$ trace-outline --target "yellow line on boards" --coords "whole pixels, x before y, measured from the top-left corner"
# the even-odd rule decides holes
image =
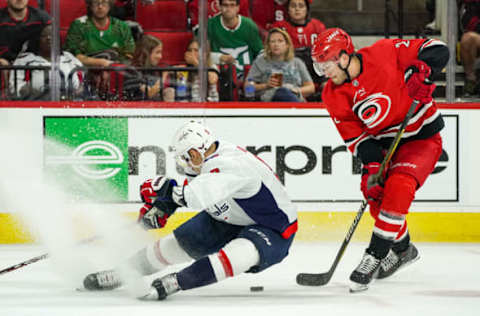
[[[414,212],[407,216],[409,230],[413,241],[426,242],[480,242],[480,213],[454,213]],[[299,212],[299,230],[296,237],[296,241],[342,241],[357,212]],[[22,225],[19,219],[14,214],[0,213],[0,244],[29,243],[34,241],[34,237]],[[180,212],[170,218],[166,227],[151,232],[155,235],[161,237],[170,233],[177,227],[197,213],[191,212]],[[353,237],[353,241],[369,241],[373,225],[373,219],[366,211]],[[132,221],[136,220],[137,213],[125,213]],[[88,236],[88,231],[83,234]],[[79,236],[79,239],[87,237]]]

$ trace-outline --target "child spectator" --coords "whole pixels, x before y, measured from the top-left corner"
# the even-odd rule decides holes
[[[110,16],[110,11],[114,4],[115,0],[85,0],[87,7],[87,16],[80,17],[73,21],[68,30],[65,46],[65,49],[75,55],[85,66],[102,67],[106,67],[111,65],[115,61],[124,63],[131,58],[135,49],[135,45],[130,28],[125,22],[114,17]],[[105,54],[105,51],[110,51],[112,54]]]
[[[124,73],[124,87],[125,99],[130,100],[139,100],[152,99],[170,102],[174,101],[175,93],[174,89],[166,86],[168,76],[168,72],[159,73],[158,71],[147,72],[141,72],[134,68]],[[161,40],[151,35],[144,35],[138,42],[132,59],[131,66],[141,68],[158,67],[162,58],[163,44]]]
[[[198,40],[194,38],[190,42],[187,47],[184,57],[186,64],[181,66],[194,67],[198,67],[199,63],[199,48],[200,46]],[[212,71],[208,71],[208,86],[207,101],[212,102],[219,101],[219,96],[217,88],[218,79],[218,73]],[[189,73],[188,78],[188,82],[191,88],[191,101],[196,102],[201,102],[200,91],[200,85],[199,78],[198,74],[194,73]],[[212,61],[210,56],[210,52],[208,52],[207,57],[207,68],[213,68],[218,70],[218,68]]]
[[[294,50],[292,42],[287,32],[279,28],[274,28],[269,31],[265,44],[265,49],[264,53],[258,56],[254,62],[248,74],[245,86],[253,82],[256,90],[262,101],[279,101],[296,102],[303,101],[305,97],[311,95],[315,89],[312,79],[303,61],[294,56]]]

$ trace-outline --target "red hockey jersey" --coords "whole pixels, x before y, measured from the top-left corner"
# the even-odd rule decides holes
[[[286,21],[281,21],[275,22],[272,26],[272,28],[275,27],[281,28],[287,31],[291,38],[295,48],[306,47],[312,47],[315,40],[321,32],[322,33],[326,28],[325,26],[320,20],[312,18],[306,25],[302,26],[296,26]]]
[[[446,45],[442,42],[437,40],[415,39],[410,40],[398,39],[385,39],[377,42],[373,45],[359,50],[357,53],[362,62],[362,70],[359,76],[341,85],[336,85],[329,79],[322,93],[323,100],[340,134],[350,151],[357,156],[359,145],[368,140],[377,140],[385,146],[394,138],[413,101],[409,96],[404,81],[404,71],[418,56],[424,49],[437,45]],[[403,135],[403,139],[417,139],[429,137],[439,132],[445,125],[434,101],[427,104],[419,104],[409,122]]]

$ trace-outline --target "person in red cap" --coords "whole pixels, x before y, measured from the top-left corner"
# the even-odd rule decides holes
[[[388,277],[400,268],[419,259],[418,250],[410,241],[406,218],[416,192],[432,172],[442,152],[442,140],[439,132],[444,126],[444,122],[432,96],[435,86],[431,80],[434,74],[442,71],[449,58],[448,48],[444,43],[433,39],[384,39],[355,52],[350,36],[342,29],[332,28],[322,33],[316,41],[312,50],[312,57],[315,71],[328,78],[322,94],[323,100],[334,123],[349,150],[362,161],[361,191],[368,201],[371,214],[375,222],[370,242],[360,263],[351,274],[351,292],[366,290],[374,278],[380,279]],[[379,170],[385,154],[414,100],[420,101],[407,125],[399,145],[383,175],[383,180],[379,183],[371,180]]]

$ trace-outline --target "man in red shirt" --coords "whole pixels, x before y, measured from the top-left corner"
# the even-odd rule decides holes
[[[31,39],[39,37],[42,30],[46,25],[51,24],[51,17],[44,11],[27,5],[29,0],[8,0],[7,7],[0,9],[0,37],[0,65],[7,65],[15,59],[20,52],[26,51],[28,42]]]
[[[439,132],[444,126],[444,122],[432,96],[435,86],[430,80],[434,74],[440,72],[447,63],[449,55],[447,46],[441,41],[429,39],[385,39],[355,52],[350,36],[341,29],[335,28],[327,30],[319,36],[311,52],[315,70],[329,78],[322,93],[327,109],[349,150],[361,159],[363,166],[361,182],[361,191],[369,203],[371,214],[375,220],[371,241],[360,263],[350,276],[352,283],[351,292],[366,290],[373,278],[384,278],[390,276],[401,267],[419,258],[417,249],[410,241],[406,218],[417,189],[421,187],[433,169],[442,152],[442,141]],[[372,182],[373,176],[378,172],[385,153],[396,134],[414,99],[419,103],[407,125],[399,146],[386,169],[381,183]]]

